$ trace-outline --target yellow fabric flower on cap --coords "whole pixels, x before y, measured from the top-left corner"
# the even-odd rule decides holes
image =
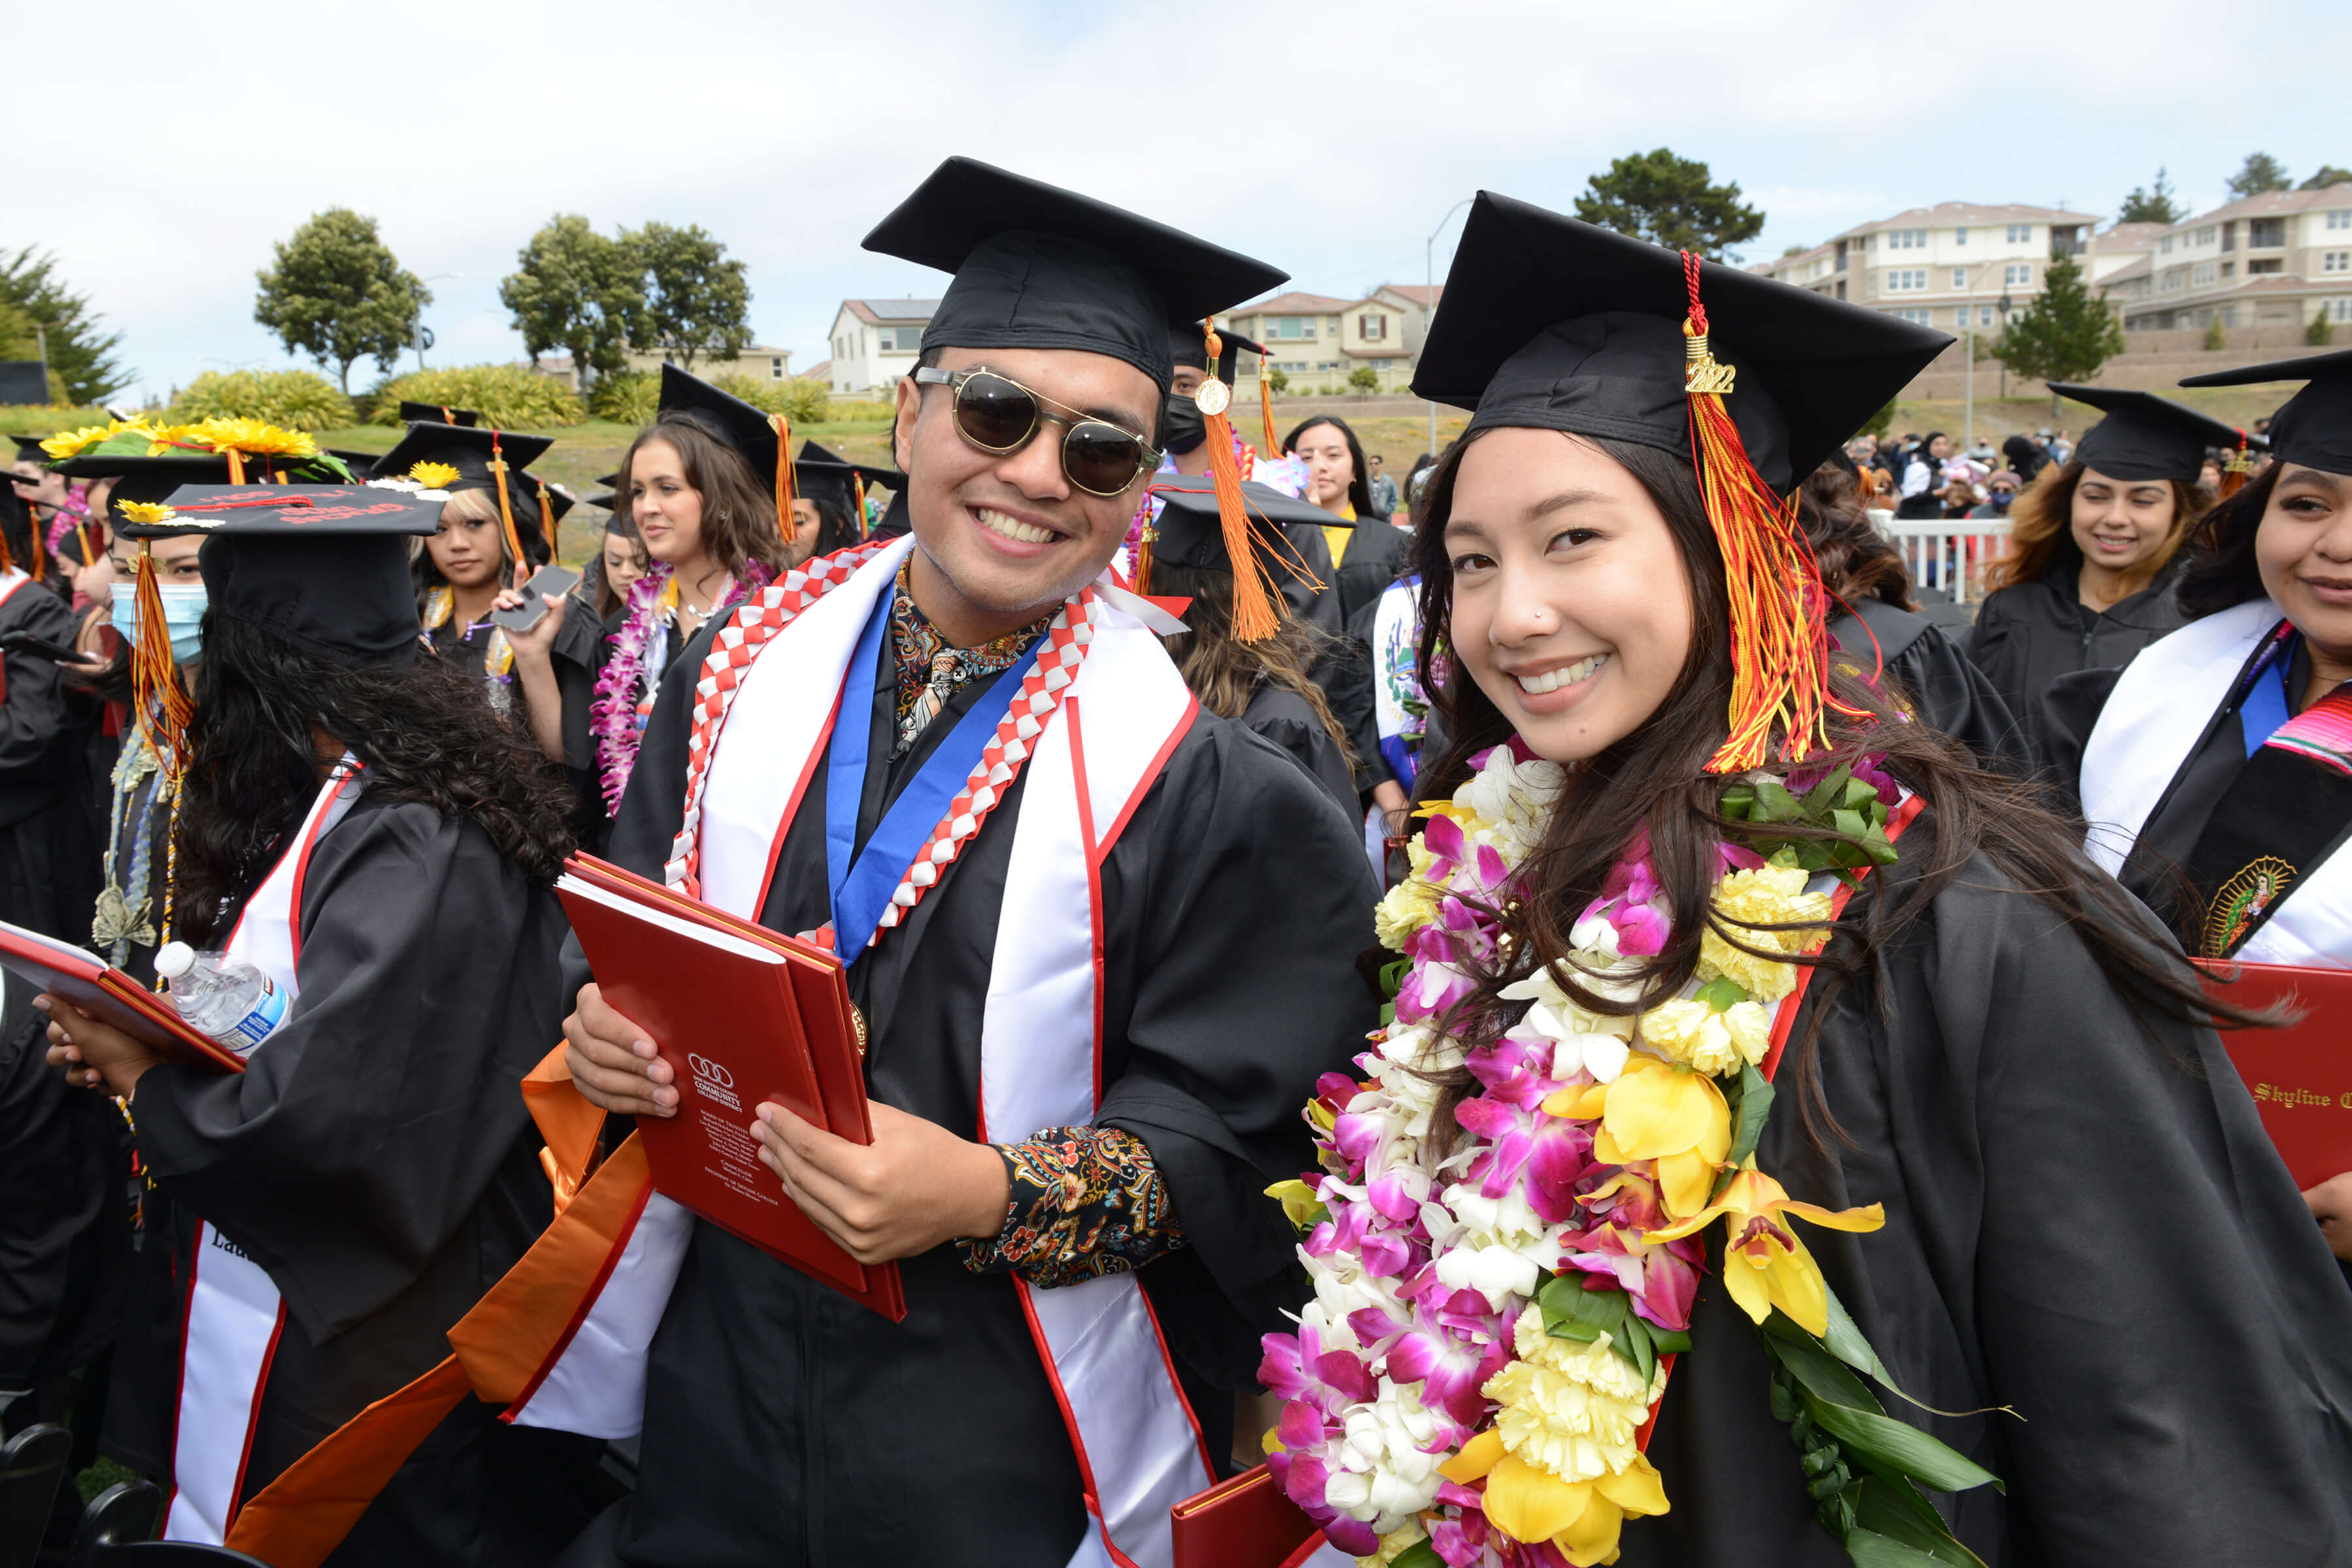
[[[165,455],[176,451],[191,451],[209,446],[203,438],[200,426],[194,424],[147,426],[144,432],[149,437],[148,457]]]
[[[219,452],[233,450],[247,456],[308,458],[319,455],[314,438],[305,433],[287,430],[260,420],[244,417],[221,416],[205,419],[194,430],[195,438]]]
[[[1672,1060],[1714,1077],[1736,1075],[1743,1065],[1760,1065],[1769,1043],[1770,1019],[1762,1007],[1750,1000],[1719,1012],[1703,1000],[1675,997],[1641,1015],[1639,1030],[1644,1041]]]
[[[1494,1427],[1475,1436],[1440,1471],[1457,1484],[1486,1480],[1482,1505],[1490,1525],[1521,1544],[1547,1541],[1580,1568],[1614,1560],[1623,1518],[1669,1512],[1661,1478],[1637,1449],[1634,1437],[1665,1381],[1660,1369],[1646,1384],[1631,1364],[1612,1351],[1605,1332],[1591,1342],[1552,1339],[1544,1330],[1540,1309],[1530,1305],[1514,1325],[1515,1347],[1521,1357],[1488,1380],[1482,1391],[1503,1406]]]
[[[1655,1245],[1692,1235],[1720,1215],[1728,1218],[1722,1272],[1727,1290],[1750,1319],[1760,1325],[1776,1306],[1809,1332],[1817,1336],[1827,1333],[1827,1294],[1819,1267],[1786,1219],[1796,1216],[1843,1232],[1868,1233],[1884,1226],[1884,1208],[1878,1204],[1836,1212],[1790,1199],[1777,1180],[1757,1170],[1752,1154],[1727,1184],[1720,1200],[1673,1226],[1645,1234],[1643,1239]]]
[[[444,489],[460,479],[459,470],[453,466],[431,461],[419,461],[412,466],[408,476],[429,489]]]
[[[116,419],[104,426],[93,426],[55,435],[40,441],[40,447],[52,461],[63,461],[126,430],[136,426]]]
[[[137,524],[153,526],[172,522],[178,517],[173,509],[168,505],[121,500],[114,504],[125,521]]]
[[[1818,951],[1827,939],[1827,931],[1769,931],[1753,927],[1827,921],[1832,906],[1830,894],[1805,891],[1808,875],[1800,868],[1768,865],[1732,872],[1717,884],[1712,901],[1719,920],[1731,926],[1741,942],[1766,953],[1804,954]],[[1700,980],[1728,979],[1763,1004],[1777,1001],[1795,988],[1796,966],[1768,957],[1759,957],[1732,945],[1710,926],[1702,931],[1697,972]]]

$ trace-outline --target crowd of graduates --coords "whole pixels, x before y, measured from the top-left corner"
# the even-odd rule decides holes
[[[0,511],[0,921],[82,947],[148,986],[167,942],[252,964],[289,1005],[235,1075],[169,1057],[11,973],[0,1017],[0,1426],[69,1427],[77,1472],[104,1456],[161,1488],[163,1535],[277,1565],[1176,1563],[1170,1510],[1257,1463],[1324,1561],[1467,1564],[2352,1560],[2352,1172],[2300,1188],[2272,1145],[2220,1035],[2285,1023],[2208,987],[2193,963],[2352,967],[2352,359],[2333,353],[2200,379],[2305,384],[2256,439],[2156,395],[2056,387],[2105,413],[2064,458],[2010,478],[2011,543],[1972,626],[1954,629],[1869,515],[1887,479],[1853,434],[1942,348],[1942,334],[1482,193],[1425,344],[1415,389],[1472,417],[1398,492],[1337,417],[1277,431],[1213,320],[1285,275],[1202,238],[984,164],[950,158],[866,242],[951,275],[879,465],[846,461],[677,366],[595,506],[610,518],[583,575],[548,571],[572,495],[531,471],[551,442],[414,404],[390,454],[338,453],[259,423],[128,424],[24,438]],[[764,1103],[743,1120],[781,1193],[858,1260],[900,1267],[908,1314],[893,1322],[709,1220],[630,1187],[635,1123],[684,1112],[686,1040],[654,1041],[604,998],[552,888],[587,853],[840,956],[860,1016],[873,1139],[860,1145]],[[1922,1436],[1898,1462],[1834,1410],[1853,1367]]]

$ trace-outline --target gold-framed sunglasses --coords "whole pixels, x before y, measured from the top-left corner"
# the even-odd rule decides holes
[[[982,368],[951,372],[923,366],[913,374],[918,385],[946,385],[952,390],[954,423],[961,437],[971,447],[997,457],[1008,456],[1026,447],[1045,423],[1061,424],[1060,459],[1064,474],[1076,488],[1097,497],[1118,497],[1160,464],[1161,453],[1136,432],[1054,401],[1003,374]]]

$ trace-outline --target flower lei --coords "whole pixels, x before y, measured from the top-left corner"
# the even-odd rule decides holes
[[[1307,1236],[1300,1251],[1316,1290],[1292,1334],[1267,1335],[1260,1380],[1287,1401],[1267,1445],[1273,1476],[1341,1551],[1398,1568],[1553,1568],[1614,1563],[1623,1520],[1668,1511],[1663,1482],[1642,1451],[1674,1354],[1686,1350],[1708,1225],[1727,1218],[1720,1266],[1727,1293],[1760,1328],[1776,1365],[1772,1408],[1792,1429],[1821,1521],[1853,1549],[1874,1535],[1960,1563],[1973,1563],[1914,1483],[1954,1490],[1992,1477],[1883,1409],[1856,1373],[1894,1385],[1788,1221],[1869,1232],[1884,1224],[1880,1205],[1836,1213],[1793,1201],[1753,1157],[1773,1096],[1766,1063],[1778,1005],[1797,988],[1795,955],[1818,950],[1825,931],[1759,928],[1826,922],[1833,901],[1808,880],[1895,860],[1886,826],[1899,792],[1875,763],[1748,777],[1725,790],[1722,811],[1743,829],[1718,847],[1714,907],[1751,953],[1706,930],[1692,984],[1633,1016],[1597,1016],[1575,1005],[1548,967],[1501,991],[1529,1008],[1498,1040],[1471,1049],[1446,1033],[1447,1016],[1486,974],[1511,966],[1496,912],[1517,895],[1517,869],[1538,843],[1565,773],[1512,742],[1473,758],[1475,774],[1408,847],[1412,872],[1379,906],[1379,940],[1405,956],[1386,972],[1395,1001],[1357,1080],[1328,1073],[1307,1111],[1322,1169],[1271,1189]],[[1572,958],[1586,991],[1633,1004],[1642,994],[1635,973],[1670,942],[1667,908],[1642,831],[1571,930]],[[1454,1108],[1457,1139],[1438,1125],[1438,1078],[1465,1068],[1483,1091]],[[1786,825],[1834,830],[1838,839],[1790,837]]]
[[[594,683],[590,731],[595,737],[603,795],[608,814],[616,812],[632,773],[641,737],[636,708],[645,685],[646,652],[656,633],[674,623],[679,600],[672,565],[657,561],[630,587],[622,627],[614,635],[614,651]],[[746,560],[740,574],[713,605],[705,624],[717,620],[734,606],[768,585],[769,574],[758,560]]]

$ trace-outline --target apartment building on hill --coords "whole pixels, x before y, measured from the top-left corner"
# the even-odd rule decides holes
[[[2126,226],[2154,232],[2135,237],[2131,260],[2095,277],[2105,296],[2121,310],[2126,331],[2210,327],[2217,320],[2223,328],[2306,325],[2323,311],[2333,323],[2352,323],[2352,183],[2318,190],[2270,192],[2230,203],[2175,226]]]
[[[1294,392],[1327,385],[1345,390],[1349,374],[1360,366],[1373,370],[1381,391],[1400,391],[1409,385],[1430,315],[1443,287],[1384,285],[1360,299],[1349,300],[1293,290],[1228,312],[1223,322],[1237,333],[1265,344],[1269,363],[1282,371]],[[1235,371],[1237,379],[1255,379],[1256,356],[1244,353]]]
[[[2096,216],[2058,209],[1947,202],[1860,225],[1816,247],[1749,267],[1751,271],[1943,331],[1998,330],[2004,303],[2013,316],[2042,290],[2051,258],[2067,254],[2088,261],[2095,251]]]

